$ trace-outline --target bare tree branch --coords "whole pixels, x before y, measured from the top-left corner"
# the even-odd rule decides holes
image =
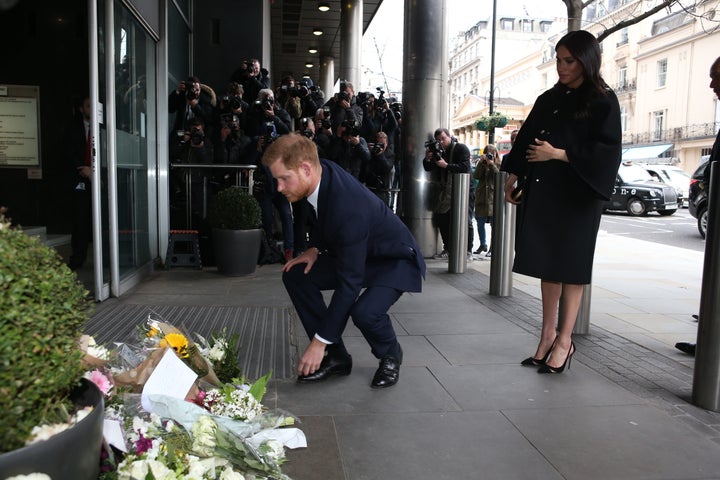
[[[678,2],[678,0],[666,0],[651,9],[637,16],[621,21],[613,26],[606,29],[597,36],[598,42],[601,42],[611,34],[628,26],[633,25],[656,13],[661,10],[669,7],[673,4]]]

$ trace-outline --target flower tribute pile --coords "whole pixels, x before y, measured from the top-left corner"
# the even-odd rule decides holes
[[[155,479],[290,480],[280,469],[285,459],[285,448],[306,447],[305,435],[298,428],[289,428],[297,420],[288,413],[268,410],[262,403],[271,372],[252,383],[238,376],[240,371],[237,365],[237,336],[228,337],[225,331],[212,335],[208,340],[197,334],[197,343],[180,330],[151,314],[141,329],[140,339],[137,344],[118,344],[111,351],[97,345],[91,337],[83,337],[81,344],[89,370],[85,376],[99,387],[107,399],[105,438],[108,445],[104,452],[102,480],[138,480]],[[182,384],[189,377],[192,383],[183,395],[159,393],[149,387],[159,381],[165,385]],[[165,358],[171,350],[180,363],[168,363]]]

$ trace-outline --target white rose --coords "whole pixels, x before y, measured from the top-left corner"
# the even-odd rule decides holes
[[[230,467],[228,467],[222,472],[219,478],[219,480],[245,480],[245,477],[240,473],[234,470]]]

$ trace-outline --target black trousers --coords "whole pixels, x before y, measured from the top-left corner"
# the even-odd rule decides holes
[[[332,258],[326,255],[321,255],[308,274],[303,273],[307,264],[299,264],[283,274],[283,282],[309,338],[312,339],[320,330],[327,317],[327,308],[321,292],[325,290],[334,290],[337,286],[337,278],[335,266]],[[359,329],[370,346],[373,354],[377,359],[386,356],[399,356],[400,351],[395,332],[387,311],[399,299],[403,292],[394,288],[376,286],[367,288],[356,300],[349,313],[354,323]],[[342,344],[342,339],[325,338],[326,340]],[[347,321],[345,317],[341,330],[344,331]]]

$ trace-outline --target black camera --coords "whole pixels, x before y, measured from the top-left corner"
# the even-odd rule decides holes
[[[268,110],[269,110],[273,109],[274,101],[274,99],[267,97],[260,100],[255,100],[253,106],[257,111]]]
[[[249,74],[253,74],[254,73],[254,69],[253,62],[251,61],[244,61],[243,64],[244,67],[242,71],[245,73]]]
[[[201,128],[195,126],[191,128],[190,137],[190,141],[192,145],[197,146],[201,145],[204,141],[205,137],[203,132]]]
[[[222,99],[228,110],[233,111],[239,109],[243,107],[244,102],[240,96],[223,96]]]
[[[187,100],[194,100],[198,98],[198,96],[196,93],[192,83],[185,82],[186,87],[185,94]]]
[[[300,81],[298,86],[297,89],[298,96],[303,97],[307,96],[310,92],[311,89],[307,86],[307,82],[305,81]]]
[[[340,100],[350,102],[351,100],[351,96],[349,92],[347,91],[340,91],[338,95],[340,99]]]
[[[443,152],[443,148],[439,141],[432,139],[434,140],[429,140],[425,142],[425,148],[430,152],[431,152],[435,161],[439,160]]]
[[[398,121],[402,116],[402,104],[399,102],[394,102],[390,104],[390,108]]]
[[[220,115],[221,123],[222,127],[228,127],[233,132],[239,131],[239,118],[237,115],[230,113],[225,113]]]
[[[341,125],[345,128],[344,133],[343,131],[343,136],[360,136],[360,122],[354,119],[347,119],[343,121]]]
[[[493,161],[494,159],[494,155],[491,153],[486,153],[485,156],[488,161]]]
[[[322,128],[329,129],[330,129],[332,125],[331,120],[331,108],[328,106],[323,106],[323,117],[324,117],[321,123]]]
[[[374,144],[370,144],[369,146],[371,150],[371,155],[376,155],[381,154],[385,146],[383,143],[376,143]]]

